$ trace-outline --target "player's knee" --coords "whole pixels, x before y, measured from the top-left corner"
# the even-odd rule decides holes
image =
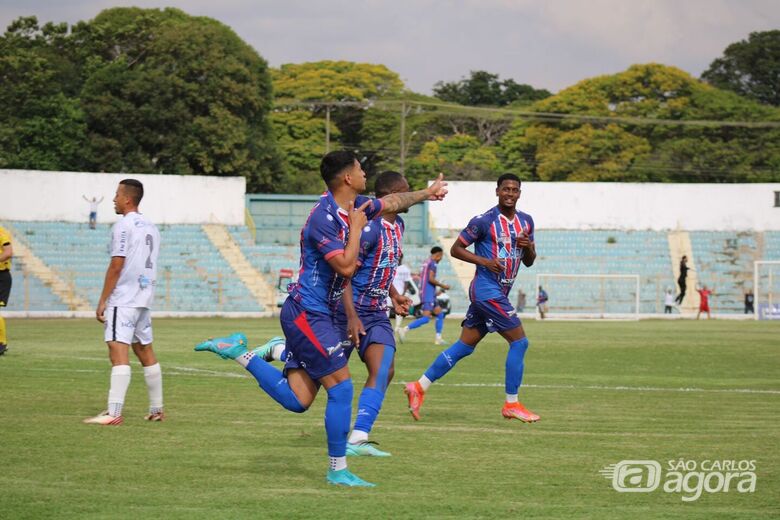
[[[353,384],[351,378],[338,382],[338,384],[334,385],[327,389],[328,399],[338,403],[351,403],[353,396]]]

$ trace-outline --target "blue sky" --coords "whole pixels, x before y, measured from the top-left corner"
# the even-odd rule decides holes
[[[380,63],[399,73],[409,89],[429,94],[436,80],[456,81],[473,70],[485,70],[555,92],[588,77],[618,72],[635,63],[657,62],[677,66],[697,77],[729,44],[746,38],[753,31],[780,29],[780,0],[350,0],[169,0],[165,2],[101,0],[50,1],[36,0],[16,1],[0,0],[0,19],[3,29],[17,16],[36,15],[40,22],[72,22],[91,19],[103,9],[118,6],[161,7],[174,6],[194,15],[210,16],[231,27],[273,66],[328,59]]]

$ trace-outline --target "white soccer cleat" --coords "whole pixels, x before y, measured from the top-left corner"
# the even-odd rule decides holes
[[[108,425],[121,425],[123,422],[123,416],[113,416],[109,415],[107,410],[102,412],[96,416],[87,418],[83,420],[83,423],[88,424],[94,424],[107,426]]]
[[[164,412],[161,410],[162,411],[151,413],[151,412],[148,414],[144,416],[144,420],[152,422],[162,422],[165,418]]]

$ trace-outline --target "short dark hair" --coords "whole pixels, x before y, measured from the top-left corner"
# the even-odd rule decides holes
[[[404,176],[396,171],[384,171],[377,176],[374,189],[376,197],[380,198],[391,193],[393,189],[404,180]]]
[[[519,177],[517,175],[510,173],[504,173],[498,178],[497,183],[497,187],[501,186],[502,182],[509,180],[514,181],[521,185],[521,181]]]
[[[143,184],[139,181],[135,179],[122,179],[119,184],[125,186],[125,191],[128,196],[130,196],[136,206],[140,204],[144,194],[144,189]]]
[[[435,247],[432,247],[431,251],[430,251],[432,255],[440,252],[444,252],[442,248],[438,246],[433,246]]]
[[[321,175],[325,183],[330,187],[334,179],[344,170],[353,166],[357,158],[354,152],[345,150],[331,152],[325,155],[321,160],[320,169]]]

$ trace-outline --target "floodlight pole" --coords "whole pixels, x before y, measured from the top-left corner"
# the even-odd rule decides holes
[[[406,153],[405,132],[405,125],[406,105],[404,101],[401,104],[400,137],[400,172],[403,176],[405,173],[405,157]]]
[[[326,105],[326,117],[325,140],[325,152],[326,154],[330,152],[330,119],[331,121],[330,113],[330,109],[331,109],[330,105]]]

